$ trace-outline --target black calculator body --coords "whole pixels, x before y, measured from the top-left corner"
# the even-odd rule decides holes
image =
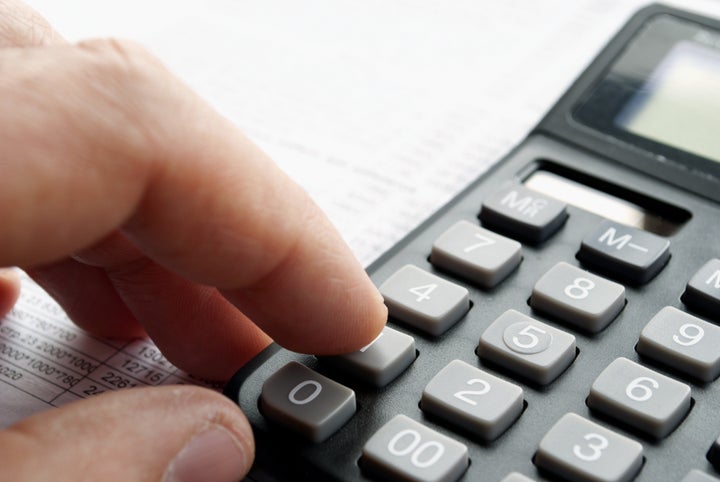
[[[720,21],[654,4],[636,13],[518,148],[368,268],[390,307],[389,328],[413,339],[410,358],[386,380],[373,381],[348,368],[347,363],[293,353],[273,345],[237,373],[224,392],[243,409],[253,427],[257,445],[255,480],[359,481],[364,480],[616,480],[667,481],[720,479],[720,300]],[[313,409],[344,412],[323,434],[300,429],[264,397],[265,390],[299,413],[322,400],[328,380],[350,390],[352,399]],[[476,268],[472,257],[499,243],[506,249],[492,255],[493,267]],[[503,396],[488,407],[497,418],[482,423],[473,419],[490,393]],[[310,369],[273,386],[273,376],[288,366]],[[447,292],[449,306],[426,307]],[[453,229],[466,240],[453,245]],[[598,295],[599,307],[582,304]]]

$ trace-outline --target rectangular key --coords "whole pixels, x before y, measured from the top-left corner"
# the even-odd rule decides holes
[[[520,239],[535,243],[539,243],[547,239],[561,227],[568,217],[566,204],[553,198],[531,190],[521,185],[511,183],[506,185],[483,202],[480,214],[480,218],[485,226],[497,231],[509,234]]]
[[[421,269],[413,265],[406,265],[398,270],[380,285],[379,289],[384,298],[389,311],[389,315],[416,328],[436,336],[443,333],[463,317],[469,309],[469,303],[468,290],[460,285],[453,283]]]
[[[720,471],[720,436],[714,442],[708,451],[706,457],[708,461],[712,464],[717,471]]]
[[[521,415],[523,408],[523,390],[518,386],[501,379],[459,360],[454,360],[436,374],[426,386],[422,394],[421,407],[423,411],[438,416],[463,429],[478,435],[483,440],[492,441],[505,431]]]
[[[682,301],[692,309],[712,317],[714,319],[720,319],[720,259],[712,259],[705,264],[701,268],[691,279],[687,284],[685,291],[682,297]]]
[[[639,353],[705,382],[709,382],[720,376],[720,327],[709,323],[672,307],[665,307],[643,328],[636,348]]]
[[[632,480],[641,469],[643,457],[643,448],[639,443],[573,413],[567,413],[555,424],[540,442],[534,461],[537,466],[565,479],[580,482],[627,482]]]
[[[560,375],[574,360],[576,348],[575,337],[514,310],[508,310],[491,324],[481,335],[477,351],[481,358],[497,364],[513,372],[523,378],[542,385],[548,384]]]
[[[524,475],[517,472],[512,472],[502,479],[501,482],[536,482],[532,479]]]
[[[377,338],[368,345],[357,351],[349,354],[334,356],[323,357],[322,360],[378,388],[386,385],[398,376],[413,363],[416,357],[415,342],[412,337],[386,326]]]
[[[564,262],[559,262],[538,280],[533,289],[530,301],[532,307],[588,332],[597,333],[607,326],[619,313],[624,308],[625,296],[625,288],[621,285],[580,269]]]
[[[327,439],[348,421],[356,411],[356,400],[354,391],[324,376],[297,362],[290,362],[267,379],[263,385],[260,400],[261,410],[264,416],[302,435],[313,442],[321,442]]]
[[[516,241],[501,236],[467,221],[459,221],[442,234],[433,244],[430,259],[433,265],[462,277],[479,285],[484,288],[491,288],[497,285],[511,273],[517,267],[521,260],[521,245]]]
[[[670,257],[669,246],[669,240],[648,232],[610,221],[605,221],[583,240],[577,258],[586,266],[620,280],[635,284],[647,283],[666,265]]]
[[[720,479],[719,479],[697,469],[692,469],[680,482],[720,482]]]
[[[403,482],[454,482],[460,478],[469,465],[468,450],[466,446],[415,421],[404,415],[397,415],[373,435],[362,448],[361,466],[368,475],[376,476],[384,480]]]
[[[614,360],[596,379],[591,388],[587,403],[590,408],[604,413],[659,439],[666,436],[677,427],[690,409],[691,399],[689,386],[621,357]]]

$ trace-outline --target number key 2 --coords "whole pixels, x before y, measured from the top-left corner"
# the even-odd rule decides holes
[[[430,381],[423,391],[421,405],[423,411],[438,416],[463,429],[476,434],[485,441],[492,441],[505,431],[521,414],[523,407],[523,390],[518,386],[501,379],[459,360],[453,360]]]

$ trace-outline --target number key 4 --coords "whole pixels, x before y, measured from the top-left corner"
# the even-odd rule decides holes
[[[468,289],[434,275],[413,265],[406,265],[397,271],[381,285],[379,289],[385,300],[390,316],[432,335],[440,335],[457,322],[469,309]]]

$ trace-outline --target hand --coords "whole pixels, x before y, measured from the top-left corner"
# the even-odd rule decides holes
[[[321,354],[354,351],[373,340],[387,316],[379,294],[332,226],[305,194],[255,146],[137,45],[109,40],[67,45],[37,14],[16,1],[0,0],[0,97],[4,102],[0,114],[0,266],[20,266],[54,296],[78,325],[99,335],[131,337],[147,333],[174,364],[197,375],[223,380],[273,339],[292,350]],[[254,453],[249,425],[236,406],[219,394],[193,386],[127,390],[98,396],[31,417],[0,433],[0,464],[5,479],[18,480],[239,480],[249,467]],[[6,271],[0,277],[0,310],[7,311],[17,297],[18,281]]]

